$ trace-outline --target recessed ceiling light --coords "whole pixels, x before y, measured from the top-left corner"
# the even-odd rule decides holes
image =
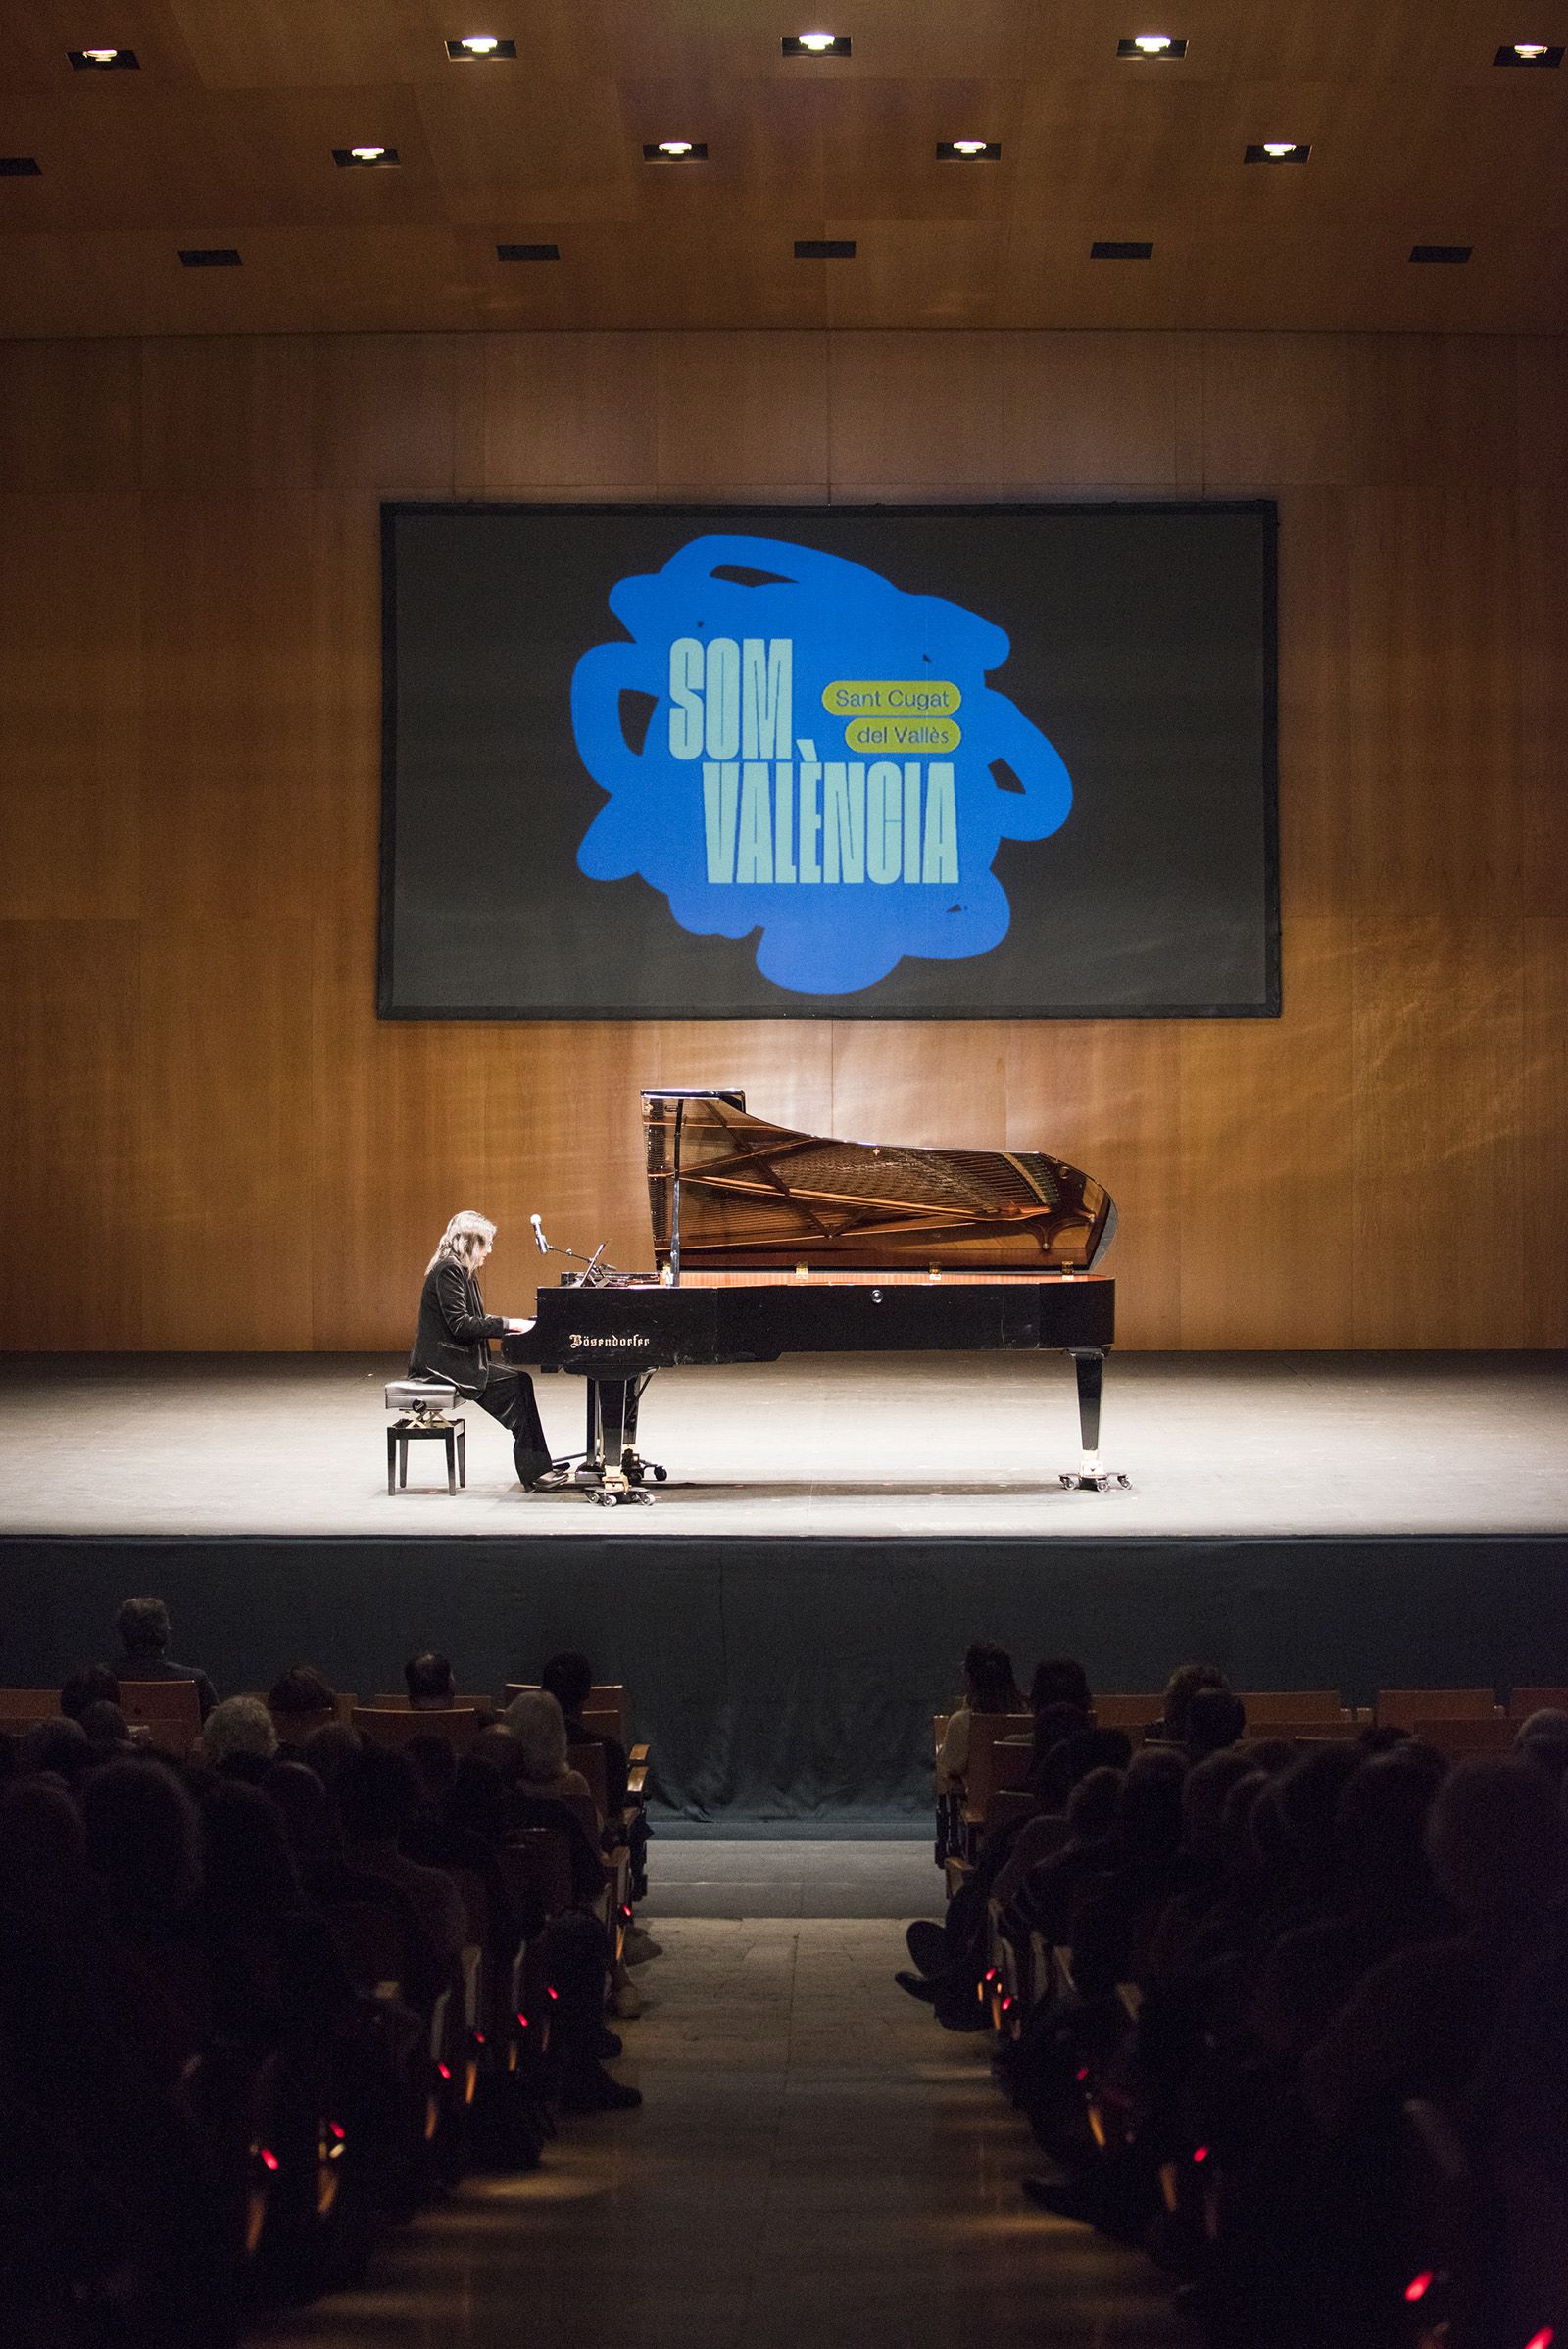
[[[1091,244],[1090,259],[1137,261],[1152,259],[1154,245],[1150,241],[1135,241],[1097,240]]]
[[[1494,58],[1494,65],[1501,67],[1553,69],[1561,66],[1564,55],[1563,45],[1534,41],[1528,41],[1506,45],[1498,49]]]
[[[1471,258],[1473,248],[1469,246],[1452,245],[1417,244],[1410,249],[1409,260],[1413,263],[1442,264],[1460,264],[1468,262]]]
[[[0,177],[32,177],[41,175],[40,166],[35,158],[24,156],[0,157]]]
[[[808,56],[848,56],[852,54],[852,41],[850,37],[817,31],[786,36],[781,39],[781,54],[786,57]]]
[[[1177,61],[1185,57],[1188,45],[1186,37],[1148,33],[1118,40],[1116,50],[1118,59]]]
[[[399,164],[398,149],[374,145],[363,145],[350,148],[334,148],[332,152],[335,163],[342,168],[382,168]]]
[[[672,138],[654,143],[645,143],[643,147],[644,160],[655,163],[688,163],[708,159],[708,144],[679,138]]]
[[[1310,152],[1310,144],[1282,141],[1268,141],[1247,146],[1244,160],[1249,163],[1304,163]]]
[[[138,70],[138,61],[135,52],[128,49],[106,46],[99,46],[91,48],[67,52],[74,71]]]
[[[556,262],[561,261],[561,250],[557,243],[506,243],[496,245],[497,260],[508,263]]]
[[[937,160],[959,160],[964,161],[999,160],[1002,152],[1000,143],[971,138],[937,143],[936,152]]]
[[[449,59],[455,62],[514,60],[516,55],[515,40],[488,34],[472,34],[449,40],[445,44]]]
[[[855,240],[800,239],[794,243],[794,257],[803,260],[852,260],[856,258],[857,246]]]
[[[241,256],[238,250],[233,248],[179,249],[178,257],[180,264],[187,268],[217,268],[241,266]]]

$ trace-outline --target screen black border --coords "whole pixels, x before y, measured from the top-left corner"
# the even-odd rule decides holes
[[[1275,499],[1079,499],[979,503],[938,501],[842,504],[733,504],[721,501],[392,500],[380,504],[382,696],[382,742],[376,992],[377,1019],[407,1022],[479,1021],[559,1025],[580,1020],[660,1021],[956,1021],[971,1022],[1279,1018],[1282,1008],[1278,790],[1278,505]],[[1168,515],[1229,514],[1256,515],[1264,524],[1263,605],[1264,712],[1261,778],[1264,792],[1265,995],[1258,1004],[1121,1006],[1011,1011],[778,1008],[715,1012],[711,1007],[683,1009],[610,1004],[552,1010],[394,1006],[392,1002],[393,851],[397,773],[396,525],[404,515],[550,514],[556,515],[717,516],[741,522],[817,515],[834,519],[1074,514],[1086,510]]]

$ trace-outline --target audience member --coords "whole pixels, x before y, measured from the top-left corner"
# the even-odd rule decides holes
[[[401,1837],[418,1810],[419,1785],[413,1763],[399,1750],[367,1745],[349,1765],[337,1783],[336,1795],[349,1856],[360,1868],[396,1885],[411,1901],[443,1967],[456,1971],[464,1944],[464,1911],[460,1895],[449,1875],[409,1858],[401,1848]]]
[[[1020,1713],[1026,1709],[1016,1683],[1009,1653],[996,1641],[979,1640],[970,1644],[963,1659],[962,1690],[957,1706],[949,1719],[937,1758],[938,1793],[951,1791],[961,1784],[968,1766],[970,1723],[973,1715]]]
[[[126,1598],[116,1614],[115,1623],[125,1660],[120,1678],[129,1682],[189,1680],[195,1682],[202,1718],[206,1719],[218,1702],[217,1693],[204,1670],[174,1661],[168,1652],[172,1634],[172,1618],[165,1600],[153,1597]]]
[[[118,1703],[101,1699],[89,1703],[79,1718],[95,1759],[107,1758],[116,1752],[132,1748],[133,1742],[131,1731]]]
[[[258,1697],[236,1696],[217,1704],[204,1721],[198,1756],[216,1771],[258,1783],[278,1750],[278,1738],[269,1707]]]
[[[407,1661],[404,1671],[410,1705],[416,1710],[448,1709],[457,1705],[458,1699],[452,1665],[447,1657],[435,1651],[426,1651]]]
[[[555,1696],[542,1689],[525,1689],[506,1708],[505,1723],[516,1739],[521,1757],[515,1791],[534,1800],[559,1803],[573,1813],[598,1847],[603,1825],[586,1780],[568,1764],[566,1729],[562,1709]]]
[[[270,1689],[266,1700],[279,1747],[292,1753],[302,1748],[315,1731],[336,1720],[336,1693],[322,1674],[311,1665],[294,1665],[281,1674]]]
[[[1212,1664],[1191,1663],[1179,1667],[1169,1676],[1163,1695],[1161,1718],[1147,1731],[1148,1740],[1185,1746],[1189,1732],[1189,1713],[1193,1698],[1201,1688],[1228,1691],[1229,1685],[1223,1673]]]
[[[1211,1754],[1236,1745],[1246,1736],[1247,1724],[1246,1709],[1241,1699],[1228,1689],[1205,1686],[1195,1689],[1186,1711],[1185,1749],[1190,1760],[1197,1762]]]
[[[79,1669],[68,1676],[61,1688],[60,1711],[64,1717],[79,1720],[89,1705],[101,1700],[119,1704],[119,1686],[115,1674],[106,1666],[96,1664]]]
[[[96,1758],[80,1722],[63,1718],[34,1724],[20,1740],[17,1761],[18,1776],[25,1777],[41,1773],[52,1774],[74,1786]]]

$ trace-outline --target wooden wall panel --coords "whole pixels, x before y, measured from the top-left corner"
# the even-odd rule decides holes
[[[496,1301],[524,1307],[537,1271],[526,1217],[631,1264],[648,1257],[635,1097],[644,1083],[735,1083],[781,1122],[877,1140],[1048,1148],[1100,1175],[1118,1198],[1122,1341],[1140,1346],[1568,1345],[1568,472],[1563,345],[1501,338],[847,332],[447,334],[12,345],[0,386],[0,1213],[13,1237],[0,1277],[0,1346],[396,1347],[405,1342],[415,1284],[449,1212],[471,1203],[502,1223]],[[1280,1022],[381,1024],[373,1016],[379,766],[379,500],[384,497],[1021,498],[1271,493],[1281,504],[1281,825],[1286,1005]],[[74,1235],[62,1265],[25,1244],[56,1216]]]
[[[140,717],[140,579],[134,556],[139,508],[133,492],[79,494],[65,488],[52,494],[0,494],[0,707],[5,712],[0,758],[0,919],[102,919],[140,910],[136,804]]]

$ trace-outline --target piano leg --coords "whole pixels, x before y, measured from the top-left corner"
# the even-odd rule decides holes
[[[641,1381],[598,1380],[589,1382],[596,1397],[594,1414],[598,1422],[599,1481],[586,1487],[591,1500],[610,1507],[625,1501],[652,1502],[653,1495],[628,1477],[625,1456],[634,1428]]]
[[[1068,1489],[1102,1491],[1129,1485],[1125,1474],[1104,1469],[1100,1459],[1100,1423],[1104,1355],[1101,1348],[1072,1349],[1077,1388],[1083,1458],[1078,1473],[1062,1472],[1059,1482]]]

